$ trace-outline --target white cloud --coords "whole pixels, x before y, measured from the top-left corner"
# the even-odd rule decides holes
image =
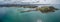
[[[0,3],[10,3],[8,4],[15,3],[20,4],[21,2],[28,3],[32,3],[43,4],[60,4],[59,0],[5,0],[7,1],[3,0],[0,0]]]

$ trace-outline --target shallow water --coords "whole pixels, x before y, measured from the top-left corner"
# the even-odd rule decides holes
[[[13,7],[7,8],[9,7],[2,7],[4,8],[0,8],[0,15],[1,21],[0,22],[60,22],[60,10],[58,10],[54,12],[47,13],[43,13],[36,11],[27,12],[21,13],[20,11],[29,9],[28,10],[30,9],[28,8],[19,8]],[[56,4],[58,5],[51,5],[53,6],[60,9],[60,4]]]

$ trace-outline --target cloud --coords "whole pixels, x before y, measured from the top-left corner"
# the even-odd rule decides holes
[[[27,3],[34,4],[32,3],[37,4],[60,4],[60,0],[0,0],[0,4],[26,4],[24,3],[29,4]]]

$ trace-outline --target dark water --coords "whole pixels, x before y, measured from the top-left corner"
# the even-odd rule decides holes
[[[19,11],[30,9],[28,8],[20,8],[12,7],[8,8],[6,7],[2,7],[4,8],[0,8],[0,22],[60,22],[60,10],[55,11],[55,12],[46,13],[42,13],[37,11],[26,12],[22,13]],[[53,6],[59,9],[60,9],[60,4],[56,4],[58,5],[51,5]]]

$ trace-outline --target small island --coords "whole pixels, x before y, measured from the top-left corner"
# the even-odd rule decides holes
[[[45,11],[45,13],[50,12],[55,12],[55,10],[60,10],[52,6],[43,6],[39,8],[36,8],[37,11],[40,11],[44,13]]]
[[[33,10],[21,11],[22,12],[26,12],[35,11],[39,11],[43,13],[54,12],[56,11],[54,10],[60,10],[52,6],[42,6],[40,7],[35,7],[35,9],[33,8],[31,8],[35,10]]]

